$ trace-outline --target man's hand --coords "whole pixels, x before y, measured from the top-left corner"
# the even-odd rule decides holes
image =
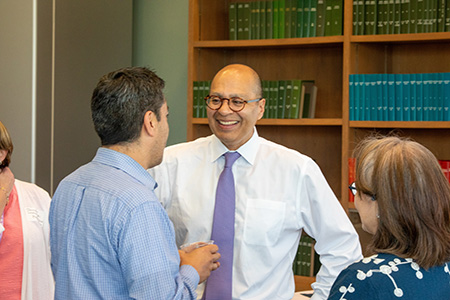
[[[179,250],[181,265],[190,265],[195,268],[198,273],[200,277],[200,283],[205,281],[209,277],[211,272],[217,269],[221,265],[218,261],[220,257],[220,253],[218,253],[218,246],[213,244],[196,248],[196,245],[192,245],[182,250]]]

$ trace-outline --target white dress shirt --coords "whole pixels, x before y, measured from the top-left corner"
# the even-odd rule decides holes
[[[315,249],[320,256],[322,266],[313,285],[315,293],[312,299],[326,299],[333,282],[342,269],[362,257],[358,236],[355,230],[316,163],[310,158],[297,152],[259,137],[255,128],[252,138],[237,150],[242,155],[232,166],[236,189],[236,204],[233,279],[233,300],[255,299],[288,300],[294,296],[294,284],[292,266],[301,234],[303,230],[316,240]],[[207,137],[165,148],[163,163],[149,171],[160,186],[154,191],[167,211],[175,227],[177,245],[210,239],[218,178],[223,169],[225,160],[222,155],[228,150],[215,135]]]

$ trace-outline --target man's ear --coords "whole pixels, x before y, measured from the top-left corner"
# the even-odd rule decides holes
[[[152,111],[147,111],[144,116],[143,129],[148,135],[153,136],[155,135],[157,129],[157,125],[158,121],[154,112]]]
[[[258,120],[259,120],[263,117],[265,109],[266,100],[267,99],[263,98],[258,102],[259,111],[260,109],[258,116]]]

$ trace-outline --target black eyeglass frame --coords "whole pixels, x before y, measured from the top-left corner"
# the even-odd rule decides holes
[[[351,183],[348,187],[351,192],[354,195],[352,196],[356,196],[357,192],[357,190],[356,186],[355,181]],[[376,200],[376,196],[375,195],[367,194],[367,195],[371,196],[371,200],[374,201]]]
[[[264,98],[260,98],[251,100],[245,100],[239,97],[224,98],[214,95],[207,95],[204,99],[208,108],[212,109],[213,110],[218,110],[222,107],[225,100],[228,100],[228,105],[231,111],[232,110],[234,112],[238,112],[242,111],[247,103],[256,102],[261,100]],[[210,107],[208,102],[212,97],[217,98],[221,101],[221,105],[220,103],[219,107],[215,108]],[[239,110],[233,109],[230,105],[230,104],[232,100],[236,100],[241,101],[243,102],[243,106]]]

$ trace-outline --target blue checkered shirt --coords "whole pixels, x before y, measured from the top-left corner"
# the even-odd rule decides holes
[[[51,233],[52,269],[56,282],[55,299],[195,299],[199,276],[193,267],[185,265],[180,268],[180,260],[175,241],[173,226],[166,213],[154,194],[155,182],[146,170],[129,156],[106,148],[99,148],[93,161],[81,167],[63,180],[58,187],[52,200],[49,217]]]

